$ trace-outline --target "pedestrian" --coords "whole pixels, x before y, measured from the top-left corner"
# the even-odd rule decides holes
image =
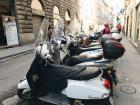
[[[110,29],[109,24],[105,23],[107,24],[104,24],[104,28],[102,32],[102,35],[106,34],[110,34]]]
[[[121,32],[122,28],[122,27],[120,23],[118,23],[117,27],[116,27],[119,34]]]
[[[48,27],[48,31],[47,35],[49,39],[49,41],[50,41],[52,34],[52,27],[50,26]]]
[[[122,35],[125,35],[124,25],[122,25],[122,30],[121,28]]]

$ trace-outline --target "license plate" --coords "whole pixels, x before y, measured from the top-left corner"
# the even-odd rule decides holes
[[[109,97],[109,102],[110,100],[111,105],[113,105],[113,98],[111,97]]]

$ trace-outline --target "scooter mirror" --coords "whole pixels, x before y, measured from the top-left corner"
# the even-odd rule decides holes
[[[57,40],[57,44],[60,45],[61,43],[61,41],[59,40]]]
[[[62,44],[66,44],[68,42],[66,40],[62,40],[61,43]]]

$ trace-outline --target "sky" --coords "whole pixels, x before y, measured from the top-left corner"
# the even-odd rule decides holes
[[[114,6],[113,5],[114,9],[114,14],[117,15],[118,13],[118,11],[119,13],[121,9],[124,9],[124,0],[111,0]],[[121,18],[121,21],[119,22],[124,23],[124,18]],[[115,26],[116,22],[116,19],[114,18],[115,19],[114,24]]]
[[[114,5],[113,8],[114,6],[115,11],[119,11],[119,10],[124,8],[124,0],[111,0]]]

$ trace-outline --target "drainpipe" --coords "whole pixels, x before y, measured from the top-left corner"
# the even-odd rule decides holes
[[[14,7],[15,11],[16,23],[17,27],[17,31],[19,44],[20,45],[21,40],[20,42],[19,31],[19,22],[18,18],[17,9],[16,0],[14,0],[14,5],[15,9]]]

